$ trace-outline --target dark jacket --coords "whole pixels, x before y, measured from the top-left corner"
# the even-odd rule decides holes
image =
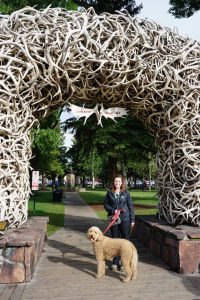
[[[120,209],[121,209],[125,210],[120,213],[120,217],[121,221],[130,221],[130,223],[134,223],[135,222],[135,218],[133,210],[133,203],[129,192],[126,189],[124,192],[120,192],[118,199],[117,200],[114,194],[111,190],[108,190],[106,195],[104,199],[104,207],[107,212],[108,212],[108,216],[114,215],[115,214],[115,210]]]

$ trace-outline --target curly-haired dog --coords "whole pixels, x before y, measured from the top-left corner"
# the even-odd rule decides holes
[[[131,279],[136,279],[137,273],[137,268],[138,256],[137,251],[134,245],[130,241],[123,239],[115,239],[104,236],[101,231],[98,227],[92,226],[87,232],[88,239],[92,242],[93,246],[94,253],[95,253],[98,265],[97,270],[96,278],[100,278],[101,276],[105,275],[105,259],[111,258],[115,256],[120,256],[122,264],[126,272],[126,276],[123,280],[123,282],[127,282]]]

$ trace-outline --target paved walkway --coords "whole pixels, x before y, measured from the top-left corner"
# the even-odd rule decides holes
[[[105,224],[101,221],[90,207],[81,199],[77,193],[67,193],[64,195],[65,211],[65,227],[54,234],[50,236],[45,246],[43,254],[38,264],[33,278],[31,282],[26,284],[8,285],[0,285],[0,300],[69,300],[99,300],[105,299],[126,300],[130,299],[137,300],[179,300],[200,300],[200,275],[192,276],[181,276],[169,270],[168,266],[163,262],[157,258],[147,249],[141,246],[138,242],[134,241],[139,253],[139,272],[137,279],[126,284],[120,281],[120,277],[124,273],[107,271],[106,276],[98,280],[94,278],[96,267],[96,262],[90,242],[86,239],[86,231],[91,225],[96,225],[103,229],[105,228]]]

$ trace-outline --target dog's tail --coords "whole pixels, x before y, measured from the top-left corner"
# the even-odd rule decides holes
[[[137,272],[138,256],[137,251],[134,247],[133,249],[131,263],[132,276],[131,277],[132,281],[134,278],[135,280],[137,276]]]

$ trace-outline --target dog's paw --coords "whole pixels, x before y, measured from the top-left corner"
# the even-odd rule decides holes
[[[95,278],[98,279],[102,277],[104,275],[102,274],[95,274]]]
[[[126,277],[121,280],[125,283],[128,283],[130,281],[130,277]]]

